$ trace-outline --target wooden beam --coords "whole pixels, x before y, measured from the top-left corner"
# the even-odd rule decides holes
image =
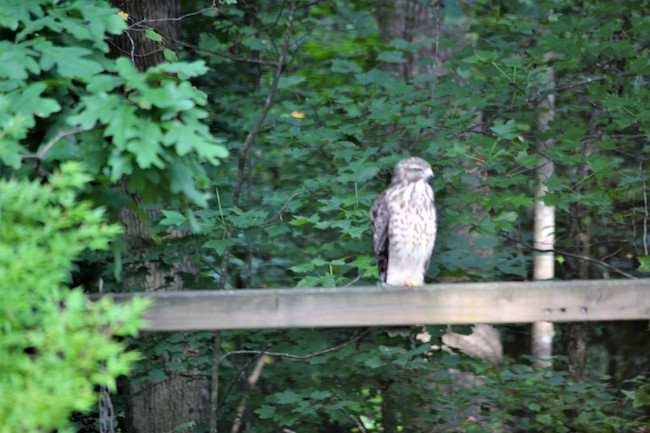
[[[144,314],[148,325],[143,330],[165,331],[324,327],[384,326],[428,324],[524,323],[542,320],[556,322],[632,320],[650,320],[650,279],[631,280],[591,280],[441,284],[422,287],[364,287],[285,289],[251,289],[227,291],[198,291],[162,292],[110,295],[120,302],[136,296],[153,299],[153,304]]]

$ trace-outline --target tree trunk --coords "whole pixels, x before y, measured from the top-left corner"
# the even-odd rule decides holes
[[[397,415],[395,409],[395,402],[393,394],[391,391],[391,384],[389,380],[388,382],[384,384],[382,390],[381,413],[382,417],[381,421],[382,425],[382,431],[385,433],[397,433],[398,429],[398,424]]]
[[[379,2],[376,16],[379,29],[379,35],[383,42],[387,43],[394,39],[402,39],[410,42],[418,39],[435,38],[435,21],[432,10],[429,6],[414,0],[383,0]],[[423,58],[434,58],[435,53],[434,47],[430,46],[410,55],[405,63],[383,63],[380,69],[397,73],[407,82],[426,71],[422,71],[420,66],[416,66],[416,62]]]
[[[200,372],[191,370],[180,372],[167,372],[168,379],[153,383],[131,383],[122,391],[126,392],[125,417],[121,426],[122,430],[132,433],[150,433],[174,431],[177,427],[193,422],[197,424],[207,419],[208,411],[208,381]],[[138,70],[143,71],[164,61],[163,48],[174,49],[174,41],[178,39],[179,21],[173,19],[179,15],[179,0],[112,0],[112,4],[126,14],[129,29],[112,41],[111,57],[124,56],[130,58]],[[130,255],[143,258],[136,263],[148,270],[143,278],[129,278],[124,281],[125,288],[134,285],[142,286],[147,291],[184,290],[181,273],[196,274],[199,270],[184,257],[169,270],[161,270],[156,262],[146,261],[154,246],[147,226],[132,209],[123,209],[119,217],[125,227],[125,244]],[[164,37],[162,41],[156,41],[145,37],[149,29]],[[167,336],[149,334],[140,337],[154,342]],[[173,361],[174,355],[170,354],[156,360],[157,364]],[[160,209],[146,209],[149,220],[157,215]],[[181,237],[184,233],[170,232],[169,237]],[[189,346],[182,349],[187,355],[193,350]],[[140,361],[150,366],[152,358]],[[139,203],[138,196],[133,199]]]
[[[124,56],[130,58],[136,67],[141,71],[165,61],[163,48],[175,49],[175,42],[178,38],[180,27],[180,21],[174,19],[179,15],[180,7],[180,0],[111,0],[111,4],[126,14],[126,18],[129,29],[113,39],[111,45],[111,57]],[[145,36],[149,29],[163,37],[162,41],[156,41]]]
[[[533,275],[533,280],[544,280],[554,278],[554,252],[539,252],[539,250],[549,250],[554,248],[555,220],[555,207],[547,206],[541,199],[546,193],[548,189],[544,182],[550,178],[554,170],[553,161],[546,157],[545,150],[553,146],[553,139],[549,138],[544,141],[540,140],[537,145],[539,163],[535,171],[536,183],[535,198],[534,237],[534,248],[538,251],[534,254]],[[552,343],[554,334],[553,323],[543,321],[532,323],[532,353],[535,358],[533,365],[537,367],[552,367]],[[555,118],[555,98],[553,94],[549,94],[545,99],[538,104],[536,124],[538,130],[542,133],[548,129],[549,122]],[[553,87],[554,75],[553,69],[549,67],[546,72],[544,87],[549,88]]]
[[[587,356],[587,338],[586,326],[584,322],[566,324],[563,329],[562,338],[563,348],[567,359],[565,368],[569,373],[569,379],[580,382],[586,380]],[[569,208],[569,219],[568,238],[572,240],[573,245],[572,249],[577,255],[590,257],[590,232],[587,223],[588,212],[586,206],[579,202],[571,204]],[[588,135],[583,141],[583,161],[578,168],[576,174],[577,181],[582,183],[575,190],[581,193],[586,190],[586,182],[581,182],[588,177],[590,170],[586,162],[595,149],[595,143],[599,132],[597,126],[598,119],[602,110],[600,107],[593,107],[590,116]],[[566,279],[589,279],[591,270],[589,262],[576,257],[566,257]]]
[[[405,63],[383,63],[380,69],[398,73],[406,82],[410,82],[414,77],[426,74],[442,74],[442,64],[470,43],[468,38],[461,37],[467,29],[461,25],[446,24],[442,26],[436,25],[442,21],[443,4],[437,0],[426,2],[415,0],[381,0],[378,5],[376,17],[378,24],[378,32],[382,42],[387,43],[394,39],[401,39],[411,42],[426,39],[436,40],[457,38],[458,42],[453,46],[440,50],[436,54],[436,44],[428,44],[408,56]],[[438,61],[435,70],[429,65],[420,64],[420,59],[434,59],[437,55]]]

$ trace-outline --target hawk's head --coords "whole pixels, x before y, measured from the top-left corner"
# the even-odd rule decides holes
[[[392,183],[412,183],[420,181],[427,182],[433,180],[434,176],[430,164],[421,158],[412,157],[399,161],[395,167]]]

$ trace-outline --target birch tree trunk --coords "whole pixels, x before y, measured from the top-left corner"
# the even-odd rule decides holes
[[[555,229],[555,207],[547,206],[542,199],[545,195],[548,189],[544,182],[550,178],[554,170],[554,163],[545,155],[545,150],[553,146],[553,139],[549,138],[544,141],[540,140],[537,144],[537,150],[539,163],[535,170],[536,184],[535,196],[534,239],[534,246],[536,250],[533,263],[533,280],[545,280],[554,278],[554,255],[553,251],[543,252],[539,250],[553,250]],[[552,345],[554,334],[553,323],[543,321],[532,323],[532,353],[535,358],[533,365],[537,367],[551,367]],[[548,130],[549,124],[555,117],[555,96],[551,93],[538,104],[537,109],[536,127],[542,133]],[[553,86],[554,74],[553,69],[549,67],[545,74],[545,85],[547,89]],[[547,60],[551,57],[547,56]]]

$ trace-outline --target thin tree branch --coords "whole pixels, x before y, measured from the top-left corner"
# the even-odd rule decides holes
[[[598,76],[592,77],[588,77],[582,80],[575,82],[563,84],[559,85],[555,87],[554,92],[557,93],[567,90],[572,90],[572,89],[608,80],[608,74],[603,74]],[[623,78],[627,77],[634,76],[648,77],[650,74],[641,74],[626,72],[613,72],[613,75],[618,78]],[[540,101],[544,99],[549,93],[543,92],[534,98],[528,101],[531,103],[535,103]]]
[[[603,261],[608,259],[611,257],[615,256],[621,252],[622,251],[622,247],[619,247],[618,249],[611,253],[601,258]]]
[[[350,286],[359,280],[360,280],[362,275],[360,274],[358,274],[355,278],[343,286],[344,287],[348,287]]]
[[[262,65],[268,65],[277,67],[278,61],[273,61],[251,58],[238,57],[228,53],[228,50],[224,51],[212,50],[194,45],[178,39],[171,38],[164,34],[154,27],[144,27],[143,24],[154,22],[170,21],[172,20],[176,21],[214,9],[218,9],[213,1],[212,7],[202,9],[198,11],[187,14],[177,18],[151,19],[141,20],[128,28],[138,31],[142,31],[134,27],[141,27],[146,30],[153,29],[167,39],[174,43],[196,51],[210,54],[228,59],[235,62],[248,63]],[[231,44],[230,49],[247,38],[258,35],[262,32],[268,32],[267,30],[277,25],[277,21],[267,26],[264,26],[255,32],[249,34],[243,35]],[[307,8],[319,3],[323,3],[323,0],[319,0],[296,6],[296,11]]]
[[[108,43],[114,48],[121,53],[130,57],[131,61],[134,62],[136,58],[146,57],[159,52],[161,52],[164,50],[161,48],[152,50],[146,53],[136,54],[134,51],[135,47],[134,42],[131,36],[127,32],[127,35],[131,42],[132,48],[128,51],[118,46],[113,42],[109,40]]]
[[[60,131],[40,150],[36,153],[23,154],[21,157],[22,160],[31,159],[35,159],[42,160],[46,155],[61,139],[66,137],[72,135],[87,131],[86,129],[79,128],[74,130],[64,131]]]
[[[571,89],[603,81],[607,79],[607,75],[604,74],[596,77],[589,77],[583,80],[576,82],[558,86],[556,89],[556,91],[572,90]]]
[[[262,227],[266,226],[270,224],[276,220],[281,218],[283,213],[286,209],[290,202],[296,197],[304,194],[311,191],[303,190],[295,192],[287,198],[278,211],[270,218],[263,222],[260,226]]]
[[[304,355],[297,355],[279,352],[269,352],[270,345],[263,350],[242,350],[227,352],[219,357],[220,335],[219,331],[215,334],[214,345],[212,383],[212,391],[210,401],[211,406],[210,421],[210,433],[217,433],[217,427],[216,425],[218,412],[224,403],[237,378],[250,364],[253,360],[258,359],[258,364],[266,356],[274,356],[286,358],[294,360],[305,360],[339,350],[359,340],[369,333],[371,329],[369,328],[344,343]],[[223,362],[227,358],[233,355],[256,355],[238,369],[220,402],[218,402],[218,368]],[[237,412],[246,403],[243,398]],[[254,382],[249,381],[249,388],[255,385],[257,377]],[[261,370],[261,366],[258,370],[258,377]],[[213,368],[216,364],[217,369]]]
[[[265,356],[263,355],[259,357],[251,374],[247,380],[247,393],[242,397],[238,406],[236,410],[236,416],[231,429],[231,433],[238,433],[241,427],[243,416],[246,408],[246,404],[248,400],[249,396],[249,392],[253,390],[257,382],[261,376],[262,371],[265,364]]]
[[[235,62],[246,63],[250,63],[254,64],[275,66],[277,67],[278,63],[277,61],[273,61],[257,59],[245,58],[234,56],[226,52],[214,50],[209,49],[200,47],[180,40],[173,40],[173,42],[194,50],[199,52],[203,52],[217,56],[226,58],[230,60]]]
[[[169,21],[179,21],[191,16],[197,15],[210,10],[219,8],[214,7],[201,9],[201,10],[189,13],[177,18],[145,19],[135,22],[127,29],[126,34],[131,41],[134,50],[134,45],[133,40],[128,31],[129,30],[140,32],[148,30],[154,30],[166,39],[176,44],[192,49],[196,51],[203,52],[217,56],[226,58],[232,61],[238,62],[264,64],[277,66],[277,62],[252,59],[241,58],[230,54],[226,51],[220,51],[203,48],[171,37],[154,26],[146,25],[150,23]],[[232,44],[231,47],[241,42],[242,40],[260,33],[263,29],[256,32],[249,34],[243,36]],[[132,51],[131,56],[133,62],[134,53]],[[156,50],[151,53],[157,52],[162,50]],[[140,55],[145,56],[152,53]],[[118,48],[121,51],[125,51]]]
[[[135,42],[134,40],[128,31],[126,32],[124,32],[131,44],[130,56],[131,62],[134,66],[136,66],[135,61]]]
[[[502,238],[520,245],[532,251],[540,253],[553,253],[584,260],[601,265],[619,274],[631,279],[636,279],[638,278],[612,265],[601,260],[577,254],[571,253],[567,251],[555,249],[540,249],[513,238],[503,233],[498,234]]]
[[[248,367],[253,361],[262,357],[266,356],[268,350],[272,346],[268,345],[267,347],[254,357],[252,357],[246,361],[246,363],[238,369],[222,396],[218,405],[218,411],[222,407],[231,391],[234,385],[239,377]]]
[[[228,357],[234,355],[246,354],[251,355],[260,355],[275,356],[295,360],[305,360],[339,350],[357,341],[369,333],[371,329],[369,328],[351,339],[338,345],[327,348],[317,352],[313,352],[305,355],[297,355],[281,352],[271,352],[263,350],[240,350],[228,352],[221,356],[220,361],[221,362]]]
[[[239,203],[240,195],[244,177],[244,171],[246,163],[246,156],[272,105],[286,58],[293,26],[294,17],[296,9],[295,0],[292,0],[285,33],[282,49],[278,63],[268,95],[262,110],[255,123],[238,152],[238,169],[235,187],[233,194],[233,207],[237,207]],[[230,249],[228,246],[224,252],[222,262],[220,288],[222,291],[226,286]],[[226,236],[227,241],[232,239],[233,229],[229,229]]]
[[[361,433],[367,433],[367,430],[366,430],[360,417],[350,414],[350,419],[351,419],[356,423],[358,428]]]
[[[157,19],[146,19],[146,18],[136,22],[129,27],[129,30],[139,26],[144,23],[160,22],[175,21],[181,21],[186,18],[197,15],[201,14],[208,11],[215,10],[218,12],[218,7],[213,6],[206,8],[201,9],[197,11],[191,12],[188,13],[179,17],[169,17]]]

